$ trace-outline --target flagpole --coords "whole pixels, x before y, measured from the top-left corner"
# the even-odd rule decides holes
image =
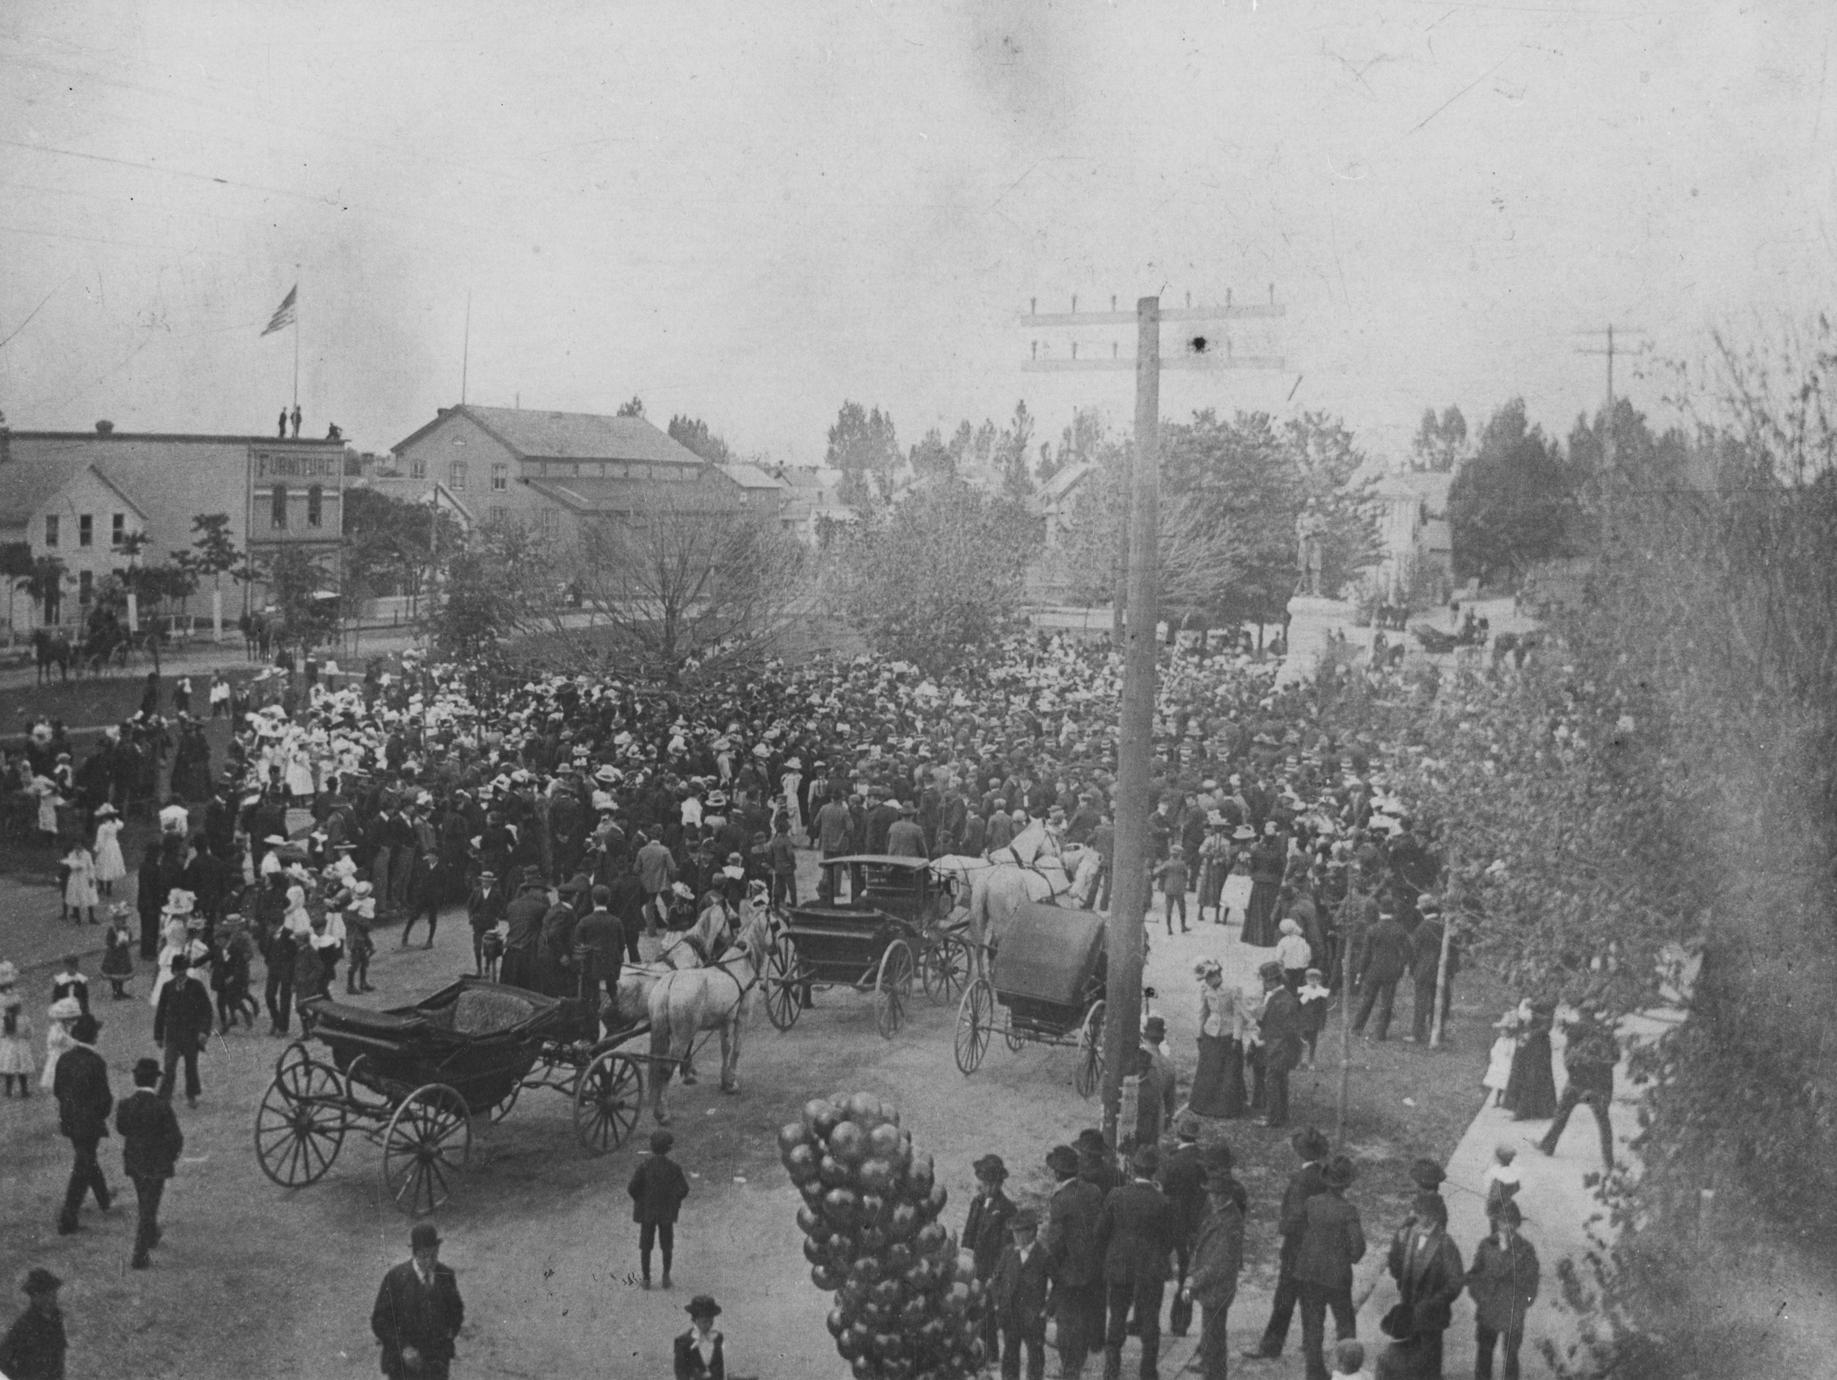
[[[293,316],[294,344],[293,393],[293,406],[296,411],[298,407],[299,357],[299,315],[298,278],[300,265],[296,264],[295,306]]]

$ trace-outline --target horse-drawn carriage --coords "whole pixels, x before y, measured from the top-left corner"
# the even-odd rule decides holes
[[[842,985],[874,993],[876,1025],[883,1037],[891,1038],[902,1024],[915,973],[925,993],[939,1003],[951,1001],[970,978],[972,952],[962,920],[955,920],[956,886],[950,878],[937,876],[926,858],[885,855],[859,855],[825,859],[825,896],[833,896],[844,868],[859,876],[865,885],[844,904],[825,899],[791,908],[780,920],[764,963],[767,1017],[779,1030],[788,1030],[798,1020],[810,989]]]
[[[1101,1083],[1107,961],[1103,915],[1030,901],[1019,908],[994,954],[989,976],[979,976],[966,987],[960,1003],[955,1041],[956,1062],[965,1076],[977,1070],[997,1029],[1013,1053],[1029,1043],[1077,1049],[1074,1083],[1080,1095],[1089,1098]]]
[[[376,1010],[324,1000],[310,1004],[311,1034],[329,1050],[329,1060],[296,1041],[282,1055],[255,1117],[255,1149],[262,1169],[273,1182],[291,1188],[308,1186],[328,1172],[348,1133],[358,1130],[383,1150],[381,1177],[384,1193],[398,1208],[418,1216],[446,1203],[470,1156],[472,1117],[504,1118],[524,1087],[554,1088],[571,1096],[576,1137],[588,1152],[597,1154],[621,1145],[636,1124],[643,1097],[643,1057],[621,1052],[617,1046],[647,1032],[641,1025],[601,1039],[596,1016],[585,1014],[581,1002],[466,977],[410,1007]]]

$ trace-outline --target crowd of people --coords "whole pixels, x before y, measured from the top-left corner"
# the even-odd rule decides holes
[[[1112,812],[1120,664],[1105,648],[1058,636],[1015,638],[970,658],[948,675],[902,664],[821,658],[690,689],[642,687],[613,678],[437,666],[409,653],[358,678],[315,667],[266,677],[255,687],[211,687],[212,715],[228,715],[231,733],[219,764],[202,723],[174,702],[177,743],[188,755],[161,779],[161,744],[172,744],[155,684],[133,718],[106,734],[81,763],[56,724],[36,725],[19,755],[17,782],[60,843],[89,856],[70,864],[65,913],[80,925],[126,875],[118,841],[123,817],[154,814],[159,828],[138,859],[134,911],[104,906],[119,937],[107,961],[117,997],[146,963],[163,1057],[150,1063],[154,1096],[169,1103],[182,1065],[191,1103],[202,1096],[196,1054],[212,1036],[254,1026],[264,1009],[270,1034],[333,992],[367,992],[378,929],[399,925],[399,947],[422,922],[430,946],[443,909],[464,903],[478,972],[566,996],[638,959],[647,936],[683,930],[711,960],[727,919],[749,895],[796,902],[798,853],[1000,856],[1023,830],[1043,826],[1055,846],[1089,851],[1077,899],[1108,908],[1116,842]],[[1194,1116],[1289,1122],[1289,1073],[1314,1054],[1331,1003],[1343,1003],[1356,1031],[1387,1039],[1397,987],[1410,978],[1416,1041],[1446,1020],[1459,947],[1446,938],[1435,895],[1441,870],[1432,842],[1384,789],[1379,745],[1326,726],[1317,687],[1241,652],[1171,654],[1157,707],[1149,865],[1168,934],[1197,925],[1237,926],[1244,943],[1265,951],[1253,989],[1202,961],[1198,1052],[1187,1105]],[[1207,1374],[1223,1374],[1223,1321],[1245,1206],[1225,1150],[1210,1150],[1207,1175],[1184,1128],[1165,1168],[1155,1159],[1174,1129],[1176,1080],[1157,1038],[1144,1045],[1127,1184],[1091,1145],[1055,1150],[1048,1161],[1074,1195],[1080,1182],[1124,1195],[1085,1213],[1110,1224],[1072,1242],[1081,1229],[1050,1204],[997,1297],[1034,1298],[1047,1261],[1058,1311],[1058,1345],[1069,1374],[1101,1348],[1112,1373],[1132,1316],[1151,1369],[1163,1277],[1110,1263],[1130,1254],[1145,1261],[1165,1233],[1177,1295],[1219,1316]],[[1298,1279],[1310,1375],[1320,1367],[1321,1308],[1339,1315],[1339,1263]],[[94,1172],[93,1116],[73,1139],[77,1161],[59,1228],[105,1186]],[[1341,1202],[1351,1171],[1311,1155],[1310,1196]],[[158,1195],[144,1193],[135,1264],[158,1242]],[[976,1232],[991,1278],[1003,1265],[1007,1226]],[[1284,1261],[1314,1220],[1284,1203]],[[1232,872],[1248,872],[1250,897],[1240,917],[1223,902]],[[70,1046],[52,1057],[59,1068],[95,1029],[56,1016]],[[1322,1209],[1322,1231],[1349,1237],[1346,1215]],[[1016,1324],[1020,1348],[1036,1345],[1032,1321]],[[1399,1278],[1412,1277],[1422,1249],[1413,1244]]]

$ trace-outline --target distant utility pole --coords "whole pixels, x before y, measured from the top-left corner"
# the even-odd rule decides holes
[[[1122,1080],[1129,1074],[1140,1037],[1145,918],[1151,898],[1148,845],[1149,787],[1157,668],[1158,584],[1158,421],[1160,372],[1164,369],[1283,369],[1281,357],[1235,357],[1229,341],[1192,329],[1177,351],[1164,355],[1160,335],[1164,321],[1185,325],[1286,315],[1271,289],[1267,306],[1219,306],[1162,310],[1157,295],[1140,298],[1133,313],[1117,311],[1114,296],[1108,312],[1078,314],[1075,296],[1068,314],[1040,314],[1036,298],[1019,322],[1032,328],[1137,325],[1136,357],[1122,358],[1114,345],[1110,357],[1079,358],[1076,343],[1068,359],[1040,358],[1037,339],[1024,368],[1035,371],[1133,369],[1136,377],[1135,444],[1129,479],[1130,499],[1126,564],[1115,595],[1118,610],[1127,605],[1124,678],[1120,712],[1113,871],[1113,904],[1107,923],[1107,984],[1103,1040],[1103,1128],[1110,1146],[1118,1145]]]
[[[1624,345],[1617,347],[1616,333],[1625,336],[1645,336],[1647,332],[1637,327],[1617,327],[1610,322],[1604,329],[1579,331],[1581,335],[1605,337],[1605,346],[1577,346],[1576,353],[1606,357],[1606,384],[1602,468],[1604,502],[1603,547],[1607,547],[1613,534],[1615,511],[1615,491],[1617,483],[1614,419],[1615,402],[1614,361],[1616,353],[1644,353],[1649,347],[1649,342],[1643,342],[1628,350]]]

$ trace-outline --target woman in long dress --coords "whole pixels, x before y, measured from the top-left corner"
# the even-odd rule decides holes
[[[71,920],[79,922],[96,923],[95,911],[98,903],[94,861],[88,848],[79,843],[62,861],[69,871],[65,889],[64,904]]]
[[[1275,821],[1265,823],[1263,836],[1251,851],[1249,863],[1252,882],[1241,939],[1243,943],[1259,947],[1274,947],[1279,937],[1275,912],[1286,862],[1286,851]]]
[[[1518,1120],[1544,1120],[1555,1117],[1557,1106],[1551,1033],[1554,1016],[1554,1003],[1536,1002],[1531,1004],[1527,1023],[1522,1028],[1501,1103]]]
[[[95,879],[100,896],[113,896],[113,883],[128,874],[118,838],[123,826],[114,807],[106,803],[96,811],[96,836],[94,849]]]
[[[1242,1041],[1245,1018],[1239,993],[1224,984],[1222,968],[1217,960],[1206,959],[1195,968],[1200,980],[1201,1009],[1198,1059],[1190,1096],[1190,1110],[1196,1115],[1233,1119],[1244,1114],[1246,1102]]]

